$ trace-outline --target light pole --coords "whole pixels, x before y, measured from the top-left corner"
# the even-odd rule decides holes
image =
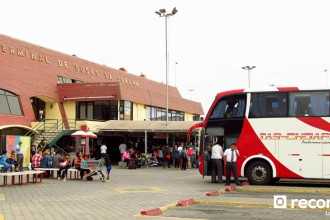
[[[192,89],[187,90],[191,92],[191,101],[192,99],[192,92],[196,91],[193,89]]]
[[[176,69],[178,62],[175,62],[175,88],[176,86],[176,75],[177,69]]]
[[[326,80],[325,79],[326,83],[326,88],[328,85],[327,81],[328,81],[327,73],[327,69],[325,69],[324,72],[325,72],[325,76]]]
[[[242,68],[242,69],[247,70],[248,70],[248,86],[250,89],[250,70],[254,69],[255,68],[257,67],[255,66],[251,66],[253,67],[247,66],[243,67]]]
[[[164,9],[159,9],[161,10],[154,12],[160,17],[164,17],[165,19],[165,41],[166,59],[166,126],[168,123],[168,53],[167,36],[167,18],[169,18],[169,17],[174,15],[179,11],[175,8],[177,7],[174,7],[171,13],[166,13],[166,10]]]

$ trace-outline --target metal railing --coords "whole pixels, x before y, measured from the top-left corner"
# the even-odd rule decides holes
[[[67,153],[67,152],[60,147],[56,145],[57,140],[61,137],[58,136],[65,130],[75,130],[76,128],[76,120],[74,119],[69,119],[65,118],[63,119],[44,119],[35,125],[30,131],[25,134],[25,136],[30,136],[33,141],[44,139],[51,145],[49,146],[53,146],[61,150],[62,152]]]

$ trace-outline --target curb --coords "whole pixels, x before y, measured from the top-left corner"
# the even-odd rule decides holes
[[[217,205],[234,206],[253,207],[265,207],[269,208],[273,207],[273,204],[261,203],[255,203],[239,202],[221,201],[211,201],[197,200],[196,199],[195,204],[213,205]]]
[[[232,185],[226,188],[225,189],[226,192],[235,191],[236,190],[236,186],[234,185]]]
[[[219,196],[220,194],[220,192],[219,191],[216,191],[212,192],[206,193],[206,196]]]
[[[141,215],[154,216],[163,214],[163,212],[160,208],[157,208],[153,209],[141,211]]]
[[[179,201],[177,205],[180,206],[186,206],[194,204],[194,199],[192,198],[190,199]]]
[[[163,214],[163,211],[168,209],[171,208],[178,206],[188,206],[194,204],[195,202],[193,198],[189,199],[179,201],[177,204],[171,204],[163,207],[151,209],[149,210],[144,210],[140,212],[140,215],[147,216],[155,216]]]

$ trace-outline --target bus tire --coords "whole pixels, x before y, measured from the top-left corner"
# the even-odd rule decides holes
[[[262,161],[254,161],[256,162],[252,162],[248,167],[247,173],[247,177],[250,183],[254,185],[267,185],[271,183],[272,179],[272,174],[270,166],[266,162]]]

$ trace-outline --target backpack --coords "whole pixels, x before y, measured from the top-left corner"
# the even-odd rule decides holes
[[[187,152],[188,156],[191,157],[192,155],[192,150],[188,149]]]
[[[187,159],[187,155],[186,150],[182,150],[180,153],[180,157],[186,159]]]

